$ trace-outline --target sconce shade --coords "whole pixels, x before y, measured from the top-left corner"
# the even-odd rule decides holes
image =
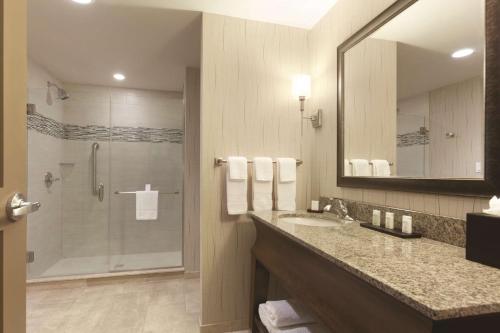
[[[300,75],[296,75],[293,77],[292,84],[292,92],[294,97],[298,99],[303,96],[305,99],[310,98],[311,94],[311,77],[308,75],[302,74]]]

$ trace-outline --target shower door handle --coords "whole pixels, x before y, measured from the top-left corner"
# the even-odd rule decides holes
[[[8,200],[6,206],[6,212],[8,219],[14,222],[22,218],[23,216],[36,211],[42,206],[39,202],[30,203],[25,201],[25,197],[19,193],[14,193]]]
[[[97,183],[97,151],[99,147],[99,143],[93,143],[92,146],[92,188],[94,196],[99,194],[99,189]]]

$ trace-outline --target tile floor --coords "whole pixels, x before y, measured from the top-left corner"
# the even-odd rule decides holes
[[[156,277],[146,277],[124,278],[113,280],[105,280],[71,281],[45,285],[32,285],[28,287],[27,308],[27,333],[172,333],[199,333],[200,293],[200,279],[186,279],[181,276],[158,276]]]

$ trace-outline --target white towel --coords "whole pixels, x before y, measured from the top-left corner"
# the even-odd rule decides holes
[[[136,220],[156,220],[158,217],[158,191],[151,191],[150,188],[151,186],[147,183],[145,191],[136,191]]]
[[[296,171],[297,167],[296,160],[292,158],[278,158],[277,161],[279,172],[279,181],[282,182],[295,182],[296,180]]]
[[[288,211],[294,211],[296,208],[296,160],[291,158],[277,158],[277,187],[276,191],[277,199],[277,210]]]
[[[268,301],[262,305],[263,311],[266,315],[272,325],[276,327],[281,327],[302,324],[314,323],[315,321],[314,317],[301,305],[295,301],[291,300],[280,300],[278,301]]]
[[[270,319],[269,314],[266,308],[266,304],[260,304],[258,310],[259,316],[261,321],[270,333],[324,333],[329,332],[322,325],[314,323],[302,324],[289,326],[277,327],[272,324]]]
[[[226,176],[227,209],[229,215],[237,215],[244,214],[248,211],[247,194],[247,161],[245,157],[228,157]]]
[[[391,171],[389,162],[386,160],[371,160],[372,165],[373,169],[373,176],[380,177],[388,177],[391,175]]]
[[[253,191],[253,211],[271,211],[273,202],[272,201],[273,169],[273,163],[271,158],[267,157],[254,157],[253,170],[252,187]]]
[[[368,160],[362,159],[353,159],[351,160],[352,166],[352,176],[362,177],[371,176],[371,169]]]
[[[344,162],[344,175],[345,177],[349,177],[352,176],[352,166],[349,160],[347,159],[345,159]]]
[[[245,157],[235,156],[231,156],[229,157],[228,157],[229,179],[232,180],[246,180],[247,178],[247,160]]]

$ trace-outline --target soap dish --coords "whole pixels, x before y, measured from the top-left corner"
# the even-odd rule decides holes
[[[307,209],[307,212],[310,213],[322,213],[325,211],[321,210],[317,210]]]
[[[423,234],[419,233],[412,233],[410,234],[404,233],[400,230],[394,229],[389,229],[384,227],[376,226],[370,223],[360,223],[360,226],[366,228],[376,231],[384,233],[401,238],[408,239],[417,238],[421,238]]]

